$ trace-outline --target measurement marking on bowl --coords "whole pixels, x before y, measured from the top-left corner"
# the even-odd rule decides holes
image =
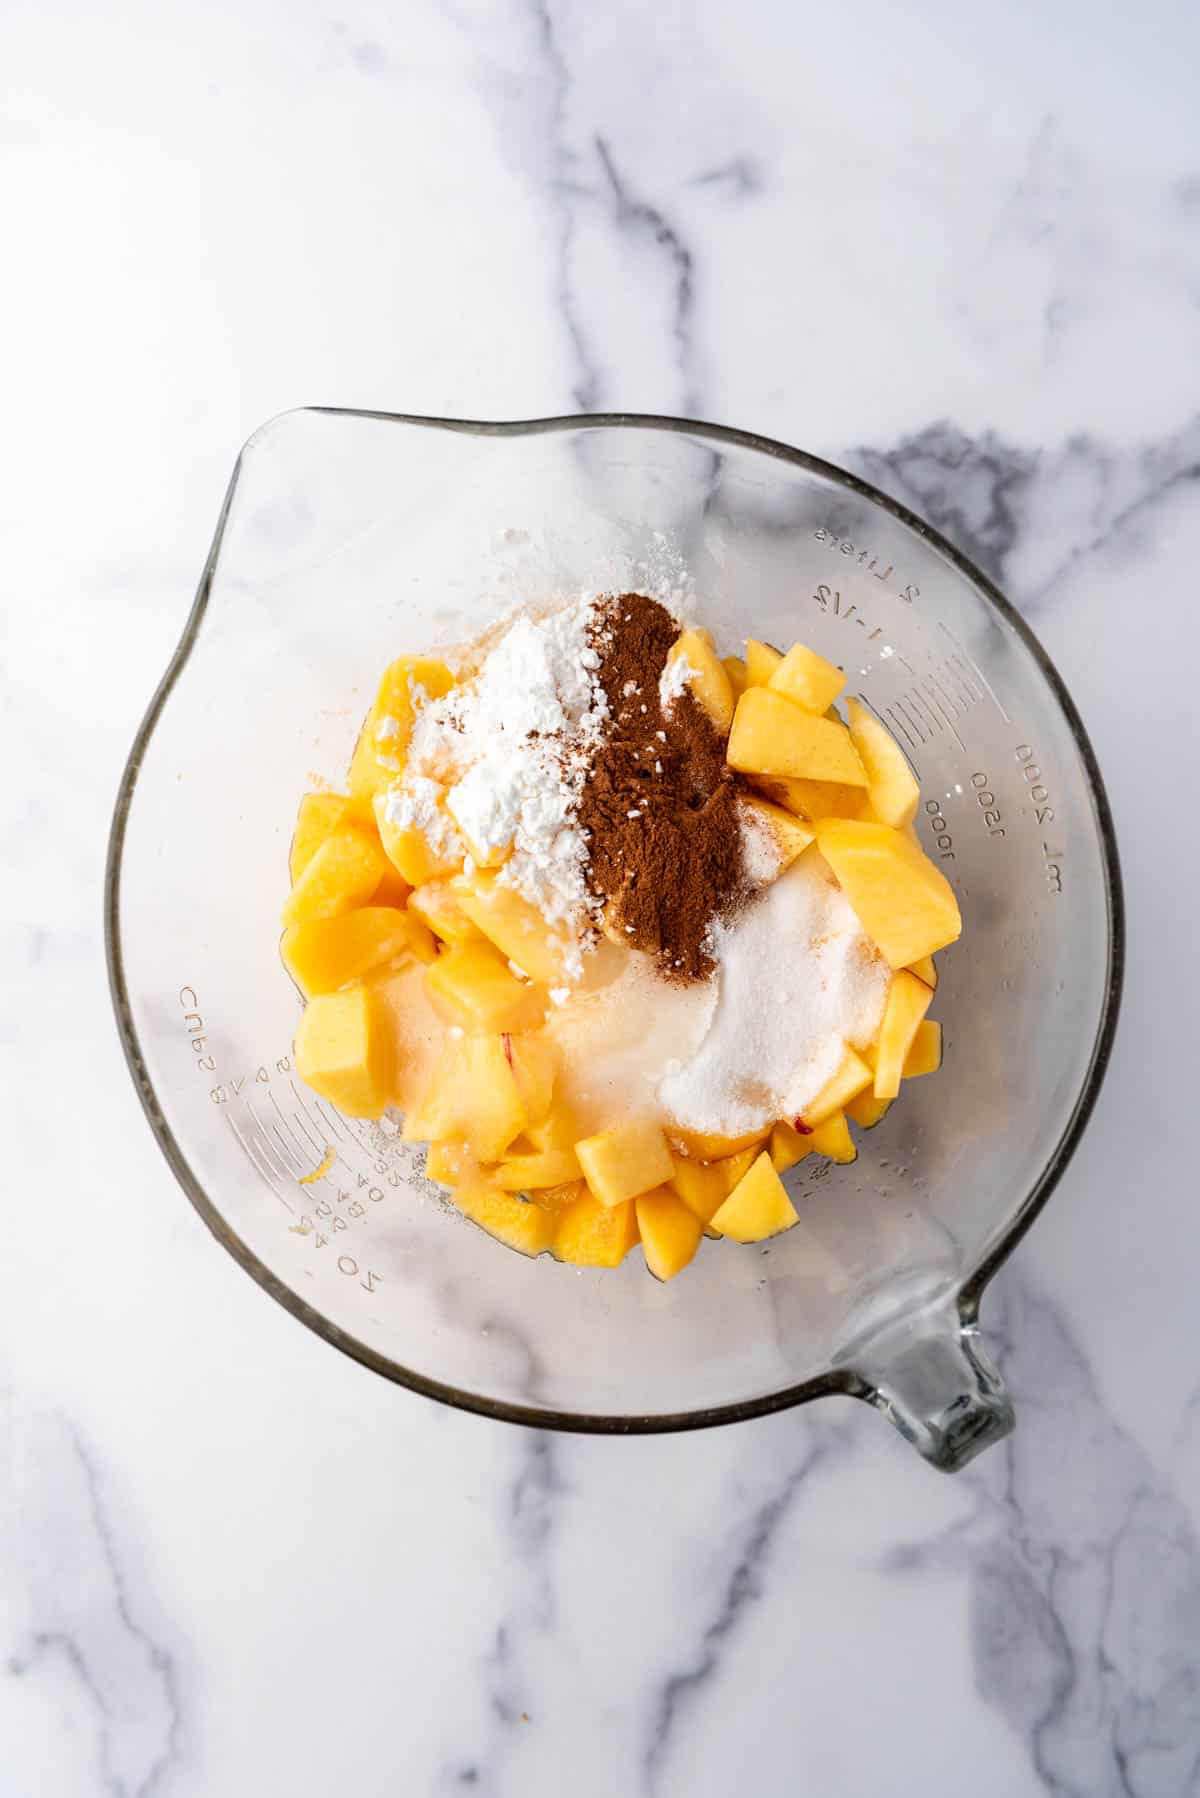
[[[1004,721],[1011,725],[1013,721],[1000,701],[990,683],[974,661],[970,658],[946,625],[939,619],[938,627],[954,646],[956,654],[952,659],[965,674],[969,671],[968,684],[977,681],[983,690],[989,695]]]
[[[273,1091],[270,1095],[271,1101],[280,1121],[280,1126],[290,1140],[291,1146],[287,1151],[295,1160],[300,1168],[304,1167],[305,1158],[302,1145],[296,1137],[291,1123],[279,1103],[277,1096]]]
[[[911,734],[902,720],[890,704],[885,709],[885,716],[890,722],[894,732],[903,736],[909,747],[909,759],[912,764],[914,773],[919,779],[920,772],[916,759],[916,747]]]
[[[929,740],[919,716],[915,711],[915,706],[911,711],[905,703],[905,698],[899,698],[894,702],[906,720],[912,727],[923,746]]]
[[[300,1130],[315,1153],[322,1155],[332,1149],[332,1145],[313,1133],[309,1126],[309,1118],[302,1108],[298,1107],[291,1113]]]
[[[225,1115],[228,1125],[250,1163],[271,1193],[284,1207],[290,1214],[294,1215],[294,1209],[289,1200],[279,1189],[273,1179],[260,1163],[248,1140],[243,1134],[232,1114],[226,1111]]]

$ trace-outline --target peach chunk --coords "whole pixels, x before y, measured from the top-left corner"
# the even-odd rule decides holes
[[[845,1110],[847,1116],[863,1129],[870,1129],[880,1122],[890,1107],[892,1101],[884,1099],[877,1099],[872,1091],[864,1090],[847,1103]]]
[[[734,696],[728,673],[715,652],[710,635],[692,629],[683,631],[667,655],[667,670],[682,659],[689,670],[686,683],[722,738],[728,734],[734,710]]]
[[[602,1204],[588,1192],[553,1219],[556,1225],[552,1248],[559,1260],[581,1266],[612,1268],[618,1266],[639,1238],[634,1202],[630,1199],[610,1207]]]
[[[651,1119],[635,1118],[581,1140],[575,1146],[581,1168],[594,1196],[605,1205],[615,1206],[653,1188],[671,1182],[674,1169],[663,1131]]]
[[[684,1155],[702,1161],[718,1160],[735,1154],[749,1147],[761,1145],[769,1134],[769,1129],[760,1129],[734,1137],[724,1136],[717,1133],[693,1131],[671,1124],[668,1129],[669,1140]]]
[[[961,918],[955,895],[947,880],[917,845],[899,831],[882,824],[843,820],[828,820],[817,824],[817,841],[863,927],[893,968],[899,970],[956,940],[961,932]]]
[[[499,1164],[492,1177],[502,1190],[518,1192],[559,1187],[580,1180],[580,1165],[574,1150],[569,1148],[559,1148],[540,1152],[511,1154]]]
[[[729,679],[734,701],[741,695],[748,683],[746,663],[741,659],[733,656],[722,658],[722,664]]]
[[[745,664],[746,670],[746,687],[766,686],[783,659],[783,653],[770,644],[749,638],[746,642]]]
[[[898,1095],[906,1059],[914,1041],[918,1028],[932,1000],[932,989],[904,968],[894,974],[890,983],[877,1045],[874,1090],[877,1099],[893,1099]]]
[[[318,846],[301,871],[284,905],[282,916],[285,927],[311,920],[333,918],[365,904],[372,898],[388,865],[377,840],[365,830],[344,827],[332,833]]]
[[[311,1088],[349,1116],[379,1118],[390,1101],[394,1075],[394,1045],[388,1012],[371,988],[358,986],[334,993],[319,995],[309,1001],[298,1027],[294,1045],[297,1073]]]
[[[764,1152],[759,1155],[712,1218],[712,1226],[722,1234],[742,1243],[758,1242],[784,1231],[796,1223],[798,1215],[768,1154]]]
[[[456,944],[438,957],[425,973],[425,986],[434,1007],[445,1022],[479,1034],[531,1031],[538,1028],[544,1020],[547,1002],[545,991],[522,982],[513,974],[503,956],[488,942]]]
[[[815,1151],[836,1162],[849,1163],[856,1159],[857,1151],[849,1132],[844,1112],[838,1111],[813,1128],[810,1140]]]
[[[708,1225],[713,1214],[725,1200],[730,1189],[719,1164],[703,1163],[680,1157],[673,1157],[672,1188],[703,1225]]]
[[[407,910],[369,905],[335,918],[313,919],[290,926],[283,934],[280,951],[285,966],[307,997],[334,991],[375,970],[397,965],[414,956],[424,961],[434,954],[432,936],[422,923]]]
[[[432,836],[414,826],[395,823],[389,813],[390,794],[377,793],[374,803],[374,813],[382,847],[389,860],[411,887],[416,888],[454,874],[462,865],[466,847],[447,817],[444,829]]]
[[[785,809],[757,796],[743,795],[739,803],[750,820],[765,832],[778,856],[778,873],[783,873],[813,841],[815,833],[810,826]]]
[[[444,696],[454,684],[454,676],[442,661],[426,657],[402,657],[392,662],[383,674],[376,697],[364,723],[351,760],[347,782],[353,799],[370,806],[376,795],[386,790],[401,772],[416,712],[421,704]]]
[[[562,965],[567,946],[564,939],[553,931],[540,911],[512,887],[500,883],[494,875],[482,874],[470,879],[462,876],[451,883],[451,890],[461,910],[496,947],[530,977],[548,987],[563,984]]]
[[[935,963],[932,955],[926,955],[913,962],[908,970],[930,986],[936,988],[938,981],[938,976]]]
[[[940,1023],[925,1018],[919,1023],[903,1066],[903,1079],[916,1078],[939,1070],[942,1056],[942,1036]]]
[[[448,1041],[421,1098],[406,1114],[402,1134],[409,1141],[464,1141],[477,1162],[497,1163],[526,1125],[526,1115],[508,1047],[514,1039],[497,1036],[466,1036]]]
[[[511,1193],[501,1190],[489,1179],[480,1174],[460,1183],[453,1192],[453,1202],[460,1211],[500,1241],[526,1255],[536,1256],[551,1247],[556,1233],[556,1219],[547,1210],[514,1197]]]
[[[289,873],[291,881],[295,882],[322,842],[342,826],[354,820],[354,803],[349,797],[333,793],[313,792],[304,795],[301,799],[289,854]]]
[[[448,943],[481,942],[485,940],[483,934],[462,909],[449,883],[444,880],[427,882],[413,890],[408,900],[409,906],[441,940]]]
[[[825,818],[858,818],[867,801],[863,789],[836,782],[755,775],[750,775],[749,780],[765,797],[803,820],[814,823]]]
[[[804,645],[797,642],[786,654],[770,676],[768,686],[808,711],[818,714],[826,713],[845,687],[845,676],[841,670]]]
[[[847,702],[850,734],[868,776],[868,798],[878,821],[898,830],[911,823],[916,815],[920,797],[918,785],[903,751],[886,728],[857,699],[851,698]]]
[[[772,1129],[769,1145],[769,1152],[776,1171],[781,1174],[813,1152],[811,1134],[802,1134],[785,1120],[780,1120]]]
[[[690,1263],[696,1254],[703,1228],[701,1221],[682,1199],[668,1187],[662,1186],[640,1195],[635,1200],[637,1223],[647,1267],[661,1281],[671,1280]]]
[[[865,788],[868,779],[845,726],[808,712],[771,688],[748,687],[737,704],[725,754],[729,765],[741,772],[835,782]]]
[[[841,1109],[859,1093],[872,1084],[872,1068],[852,1048],[847,1047],[839,1068],[815,1097],[803,1110],[803,1122],[811,1129]]]
[[[440,1141],[430,1144],[426,1158],[425,1177],[453,1187],[477,1169],[478,1165],[464,1142]]]

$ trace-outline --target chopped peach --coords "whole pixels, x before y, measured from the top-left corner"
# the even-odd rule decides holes
[[[956,940],[961,931],[961,915],[951,886],[923,852],[898,831],[884,825],[844,820],[828,820],[817,824],[817,842],[863,926],[894,969],[901,969]]]
[[[497,1163],[526,1125],[526,1116],[506,1044],[520,1039],[465,1036],[449,1040],[423,1094],[405,1116],[402,1137],[411,1141],[464,1141],[478,1162]]]
[[[708,1224],[713,1214],[728,1195],[730,1188],[719,1164],[703,1163],[686,1158],[672,1156],[673,1170],[671,1186],[702,1224]]]
[[[727,1196],[734,1189],[761,1153],[763,1138],[758,1141],[712,1164],[720,1174],[724,1184]]]
[[[669,1140],[682,1154],[697,1160],[708,1161],[721,1159],[737,1153],[749,1147],[761,1145],[769,1134],[769,1129],[760,1129],[735,1137],[724,1136],[716,1133],[687,1130],[673,1124],[668,1127]]]
[[[342,828],[329,835],[312,854],[294,884],[283,909],[283,923],[288,926],[308,921],[333,918],[368,903],[378,886],[387,865],[377,840],[366,831],[355,828]]]
[[[845,1110],[847,1116],[864,1129],[870,1129],[880,1122],[893,1101],[885,1099],[877,1099],[872,1091],[864,1090],[847,1103]]]
[[[712,1226],[722,1234],[742,1243],[758,1242],[783,1231],[795,1224],[798,1215],[768,1154],[764,1152],[759,1155],[712,1218]]]
[[[766,686],[783,659],[783,653],[770,644],[749,638],[746,642],[745,664],[746,668],[746,687]]]
[[[465,1142],[438,1141],[430,1144],[426,1158],[425,1173],[428,1178],[450,1186],[456,1185],[469,1174],[476,1172],[479,1166]]]
[[[426,701],[443,697],[455,683],[451,671],[439,660],[423,657],[400,657],[385,670],[375,700],[367,716],[353,754],[348,777],[350,795],[362,804],[369,804],[392,783],[401,771],[417,709]]]
[[[601,1204],[591,1193],[586,1193],[557,1217],[552,1248],[558,1260],[581,1266],[616,1268],[638,1240],[638,1228],[634,1203],[630,1199],[611,1207]]]
[[[786,654],[770,676],[769,687],[810,712],[818,714],[826,713],[845,687],[845,676],[841,670],[804,645],[797,643]]]
[[[902,749],[882,723],[870,713],[862,703],[852,697],[847,702],[850,734],[868,776],[868,799],[878,822],[900,829],[911,823],[917,812],[920,797],[918,785]]]
[[[441,880],[428,882],[412,891],[408,904],[440,939],[448,943],[481,942],[485,940],[483,933],[465,914],[448,881]]]
[[[524,1131],[527,1136],[546,1118],[551,1108],[555,1083],[561,1061],[561,1050],[558,1044],[541,1034],[506,1035],[502,1037],[503,1050],[513,1074],[525,1119]]]
[[[662,1130],[651,1119],[635,1118],[579,1141],[575,1146],[583,1173],[594,1196],[607,1206],[614,1206],[671,1180],[674,1169]]]
[[[466,847],[447,817],[446,827],[435,839],[414,826],[397,824],[389,814],[391,795],[385,792],[376,795],[374,809],[381,845],[389,860],[411,887],[419,887],[456,873],[463,862]]]
[[[909,971],[935,989],[939,980],[934,959],[932,955],[926,955],[910,964]]]
[[[740,800],[741,807],[750,820],[765,832],[778,856],[778,872],[783,873],[813,841],[815,834],[810,826],[785,809],[757,796],[743,795]]]
[[[839,1110],[813,1128],[810,1140],[815,1151],[836,1162],[849,1163],[856,1159],[857,1151],[851,1138],[844,1113]]]
[[[777,1172],[781,1174],[813,1152],[811,1134],[802,1134],[785,1120],[780,1120],[773,1127],[769,1141],[769,1151],[772,1163]]]
[[[377,969],[397,965],[432,947],[432,937],[423,924],[405,909],[369,906],[332,918],[312,919],[289,926],[282,936],[281,953],[284,964],[306,996],[331,992]]]
[[[532,1202],[558,1216],[583,1197],[590,1197],[585,1181],[581,1177],[560,1185],[534,1188],[529,1193]]]
[[[637,1197],[635,1201],[637,1223],[647,1267],[661,1281],[671,1280],[691,1262],[698,1248],[703,1226],[701,1220],[670,1187],[661,1186]]]
[[[917,1078],[936,1071],[940,1068],[942,1055],[942,1036],[940,1023],[925,1018],[919,1023],[903,1066],[903,1079]]]
[[[462,876],[452,883],[452,892],[462,911],[495,946],[530,977],[548,987],[562,985],[562,968],[566,945],[565,939],[553,931],[539,910],[513,888],[503,884],[492,874],[480,874],[469,880]]]
[[[579,1138],[581,1133],[578,1119],[573,1109],[560,1096],[554,1096],[544,1116],[526,1125],[526,1135],[534,1150],[545,1151],[553,1148],[572,1147]]]
[[[874,1090],[876,1098],[892,1099],[898,1096],[906,1058],[913,1045],[917,1030],[932,1000],[932,989],[904,968],[892,975],[877,1045]]]
[[[667,656],[667,669],[679,661],[685,661],[688,669],[687,683],[693,695],[723,738],[728,734],[734,708],[734,697],[729,676],[715,652],[709,634],[690,629],[682,632]]]
[[[741,659],[733,656],[722,658],[722,664],[729,679],[734,701],[738,698],[748,683],[746,663]]]
[[[556,1218],[545,1209],[514,1197],[511,1193],[501,1190],[488,1178],[477,1175],[458,1184],[453,1194],[453,1201],[457,1208],[492,1235],[523,1254],[536,1256],[552,1246],[556,1232]]]
[[[814,1099],[803,1110],[803,1121],[811,1129],[845,1107],[848,1102],[872,1084],[872,1069],[852,1048],[846,1047],[840,1066]]]
[[[806,711],[773,689],[751,686],[738,701],[726,749],[728,765],[743,772],[835,782],[866,787],[867,776],[845,726]]]
[[[858,818],[866,804],[866,796],[863,789],[836,782],[755,775],[748,776],[753,786],[768,799],[807,822],[815,823],[826,818]]]
[[[545,991],[517,979],[500,953],[486,941],[451,946],[425,971],[425,986],[435,1010],[448,1023],[479,1034],[523,1032],[537,1029],[544,1021],[547,1003]]]
[[[379,1118],[390,1101],[394,1076],[394,1045],[388,1015],[377,995],[369,987],[355,986],[340,992],[318,995],[309,1001],[296,1032],[295,1045],[296,1071],[307,1084],[349,1116]]]
[[[561,1148],[526,1154],[511,1154],[499,1164],[491,1177],[502,1190],[517,1192],[557,1187],[580,1180],[580,1164],[573,1149]]]
[[[320,844],[336,831],[355,817],[354,803],[349,797],[333,793],[313,792],[304,795],[301,800],[289,855],[289,875],[294,884]]]
[[[371,899],[371,904],[375,906],[401,908],[407,905],[412,889],[410,885],[393,866],[387,866]],[[436,954],[436,948],[432,946],[432,937],[430,937],[430,951],[428,955],[422,954],[418,959],[433,959]]]

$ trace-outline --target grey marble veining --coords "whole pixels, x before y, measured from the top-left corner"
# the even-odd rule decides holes
[[[0,1087],[7,1101],[0,1327],[0,1798],[240,1798],[243,1793],[694,1798],[973,1792],[974,1798],[1181,1798],[1200,1791],[1200,1404],[1195,1296],[1200,1265],[1190,1127],[1200,989],[1187,942],[1196,878],[1193,591],[1200,558],[1200,156],[1195,131],[1196,19],[1165,2],[1111,20],[1068,0],[1005,18],[946,4],[837,10],[663,0],[650,31],[634,0],[422,0],[410,7],[64,5],[0,19],[0,223],[19,279],[4,282],[5,428],[0,434],[5,768]],[[146,1130],[117,1050],[103,973],[99,894],[109,809],[131,735],[179,634],[238,444],[279,409],[312,401],[499,418],[599,407],[691,413],[779,436],[853,467],[939,527],[998,582],[1043,636],[1094,735],[1121,835],[1131,923],[1126,1006],[1106,1092],[1066,1180],[983,1304],[983,1329],[1017,1401],[1017,1433],[953,1482],[932,1475],[868,1409],[845,1399],[717,1433],[630,1442],[555,1437],[452,1413],[384,1385],[307,1334],[244,1279],[185,1204]]]

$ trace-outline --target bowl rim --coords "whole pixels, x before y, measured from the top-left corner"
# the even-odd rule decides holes
[[[632,412],[577,413],[513,420],[489,421],[319,405],[286,409],[257,428],[242,446],[230,476],[196,593],[178,643],[142,717],[121,775],[109,832],[103,894],[106,969],[122,1051],[152,1132],[185,1194],[213,1235],[256,1282],[298,1320],[350,1358],[415,1393],[499,1421],[582,1434],[631,1435],[670,1433],[759,1418],[835,1393],[873,1401],[877,1390],[850,1368],[831,1368],[807,1380],[737,1403],[662,1414],[573,1413],[503,1401],[455,1387],[393,1361],[324,1317],[274,1274],[227,1223],[195,1175],[159,1103],[137,1035],[125,974],[120,932],[121,865],[128,818],[143,762],[159,716],[195,645],[210,597],[218,556],[244,457],[256,440],[284,421],[311,415],[358,419],[501,438],[615,428],[682,434],[754,451],[815,473],[883,509],[938,551],[968,580],[1023,641],[1059,704],[1083,763],[1101,847],[1108,927],[1108,962],[1101,1015],[1087,1070],[1068,1120],[1046,1166],[984,1258],[954,1296],[961,1328],[974,1330],[985,1288],[1039,1215],[1069,1164],[1094,1109],[1111,1057],[1122,996],[1126,948],[1125,902],[1115,827],[1098,761],[1078,710],[1054,663],[1029,625],[988,576],[926,521],[871,483],[830,461],[761,434],[699,420]]]

